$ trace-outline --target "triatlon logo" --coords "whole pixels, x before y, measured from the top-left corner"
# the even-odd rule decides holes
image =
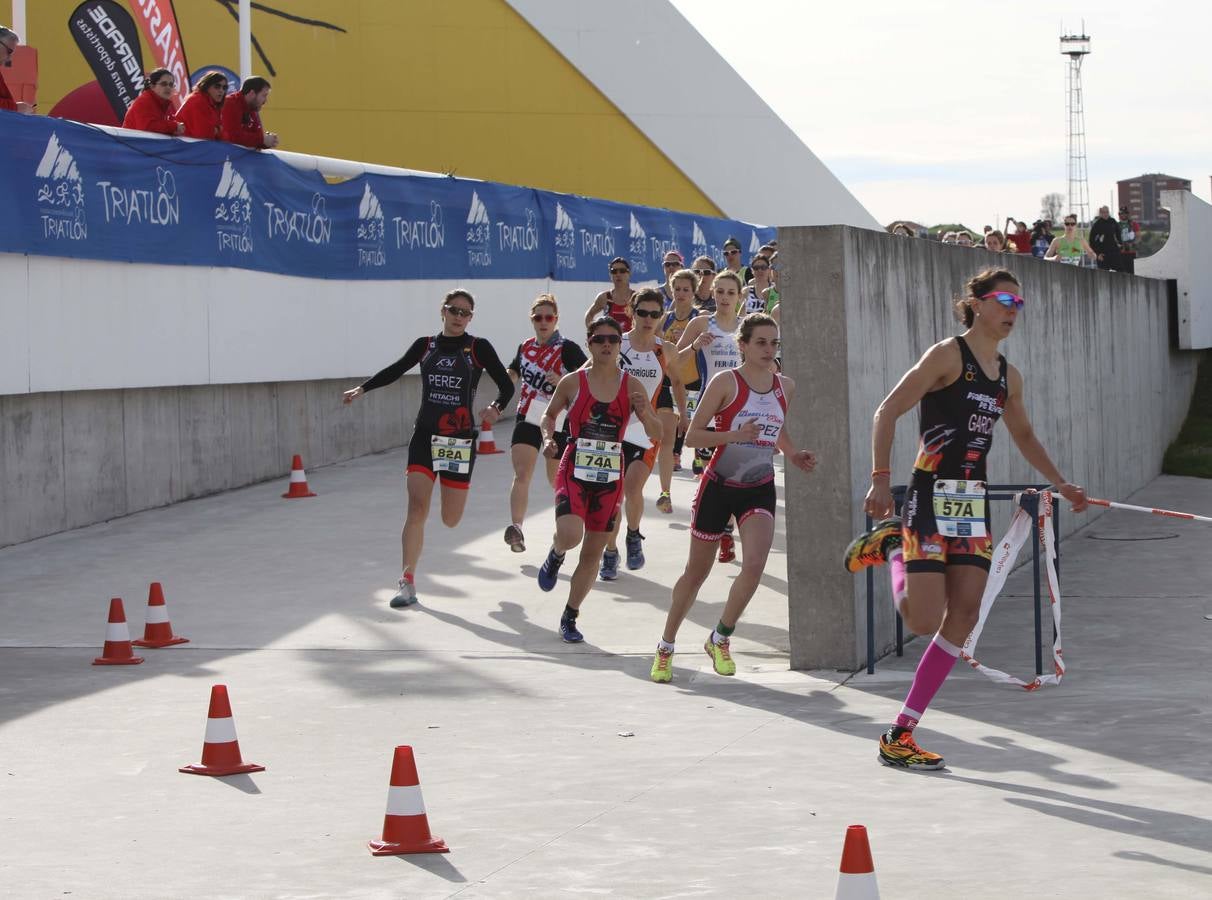
[[[60,142],[53,132],[35,172],[36,201],[41,217],[43,238],[78,241],[88,239],[82,178],[73,156]]]
[[[232,165],[229,159],[225,159],[220,180],[214,194],[216,201],[214,212],[215,226],[221,252],[226,250],[247,255],[253,251],[252,231],[251,196],[246,183],[241,174]]]
[[[376,267],[385,265],[386,257],[383,248],[385,233],[384,218],[379,200],[367,182],[359,206],[357,232],[358,267],[372,266]]]
[[[439,249],[445,246],[444,210],[440,203],[435,200],[430,202],[430,216],[428,220],[420,219],[411,219],[397,216],[392,218],[394,229],[397,249],[422,250]]]
[[[556,270],[572,270],[576,268],[576,243],[575,224],[570,216],[558,201],[556,207],[554,244],[556,249]]]
[[[646,258],[646,248],[647,234],[633,213],[630,213],[629,254],[633,268],[633,272],[637,274],[646,274],[648,270]]]
[[[316,191],[312,198],[310,211],[293,209],[280,206],[271,201],[263,201],[267,215],[267,232],[270,240],[299,241],[314,244],[327,244],[331,243],[333,219],[327,215],[325,196]]]
[[[467,221],[466,241],[468,264],[471,268],[492,266],[492,230],[490,218],[484,202],[479,197],[477,192],[473,190]]]
[[[180,204],[173,172],[165,167],[158,165],[155,169],[155,184],[150,188],[131,187],[108,181],[99,181],[95,183],[101,191],[107,223],[117,223],[129,226],[138,225],[175,226],[180,222]]]

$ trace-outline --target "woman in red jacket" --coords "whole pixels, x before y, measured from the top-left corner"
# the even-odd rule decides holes
[[[221,123],[221,109],[227,93],[228,83],[227,77],[221,72],[211,70],[201,78],[178,111],[177,116],[184,126],[184,135],[193,138],[217,141],[220,137]]]
[[[174,77],[168,69],[158,68],[147,74],[144,90],[128,109],[122,123],[123,128],[170,135],[178,135],[184,132],[185,127],[174,115],[171,97],[176,86]]]

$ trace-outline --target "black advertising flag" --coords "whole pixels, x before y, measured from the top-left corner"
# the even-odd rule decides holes
[[[78,5],[69,18],[68,27],[81,52],[87,61],[119,121],[123,119],[128,108],[143,89],[143,65],[137,27],[130,14],[119,4],[110,0],[89,0]]]

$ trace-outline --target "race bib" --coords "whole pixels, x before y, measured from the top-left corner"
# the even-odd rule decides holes
[[[984,481],[948,480],[936,480],[933,489],[933,508],[938,534],[953,538],[986,537],[986,486]]]
[[[532,397],[523,420],[533,425],[540,426],[541,420],[546,412],[550,402],[550,398],[542,394],[537,394]],[[558,433],[563,429],[567,416],[567,408],[555,418],[555,429]]]
[[[1083,258],[1080,256],[1068,256],[1064,257],[1060,257],[1061,262],[1068,265],[1081,266],[1083,262]]]
[[[604,484],[616,481],[620,478],[622,471],[622,443],[582,438],[576,440],[573,475],[576,479],[591,483]]]
[[[471,470],[472,450],[472,438],[459,438],[434,435],[431,439],[431,450],[432,468],[435,473],[445,472],[453,474],[469,474]]]

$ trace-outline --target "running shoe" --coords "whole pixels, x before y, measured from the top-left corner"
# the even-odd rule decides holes
[[[513,553],[525,552],[524,536],[520,527],[511,523],[504,532],[504,540],[509,546]]]
[[[696,476],[701,476],[703,472],[703,462],[697,455],[693,458],[692,465],[692,474]]]
[[[389,604],[391,608],[399,609],[407,607],[417,602],[417,597],[412,573],[406,571],[398,581],[398,593],[391,599]]]
[[[680,456],[675,456],[674,461],[673,472],[681,472],[683,468]]]
[[[900,518],[890,518],[878,522],[872,529],[857,536],[847,547],[844,554],[844,564],[848,572],[856,573],[869,566],[886,564],[888,553],[901,545],[902,535],[902,524]]]
[[[645,559],[642,544],[644,537],[638,531],[633,533],[629,529],[626,536],[626,561],[628,569],[633,571],[641,569],[645,563]]]
[[[562,616],[560,622],[560,633],[564,642],[569,643],[578,643],[583,641],[584,637],[577,627],[576,619],[566,616]]]
[[[650,676],[653,682],[662,683],[668,683],[672,681],[672,661],[673,651],[664,651],[658,648],[656,656],[652,665]]]
[[[660,494],[656,503],[656,507],[659,512],[666,514],[671,514],[673,510],[670,493],[666,491]]]
[[[718,560],[721,563],[728,563],[734,561],[736,557],[735,550],[735,543],[731,534],[725,532],[720,541]]]
[[[540,568],[537,577],[540,588],[546,592],[551,591],[556,584],[559,571],[564,561],[564,556],[557,555],[553,547],[549,551],[546,559]]]
[[[914,739],[912,730],[899,726],[892,726],[879,738],[879,761],[886,766],[928,770],[936,770],[944,767],[944,760],[942,756],[922,749]]]
[[[721,643],[717,644],[709,637],[704,646],[705,651],[712,660],[714,671],[718,674],[725,676],[736,675],[736,665],[730,655],[730,646],[729,639],[725,638]]]
[[[602,581],[613,581],[617,579],[618,575],[618,569],[619,555],[617,551],[606,550],[603,555],[599,576]]]

